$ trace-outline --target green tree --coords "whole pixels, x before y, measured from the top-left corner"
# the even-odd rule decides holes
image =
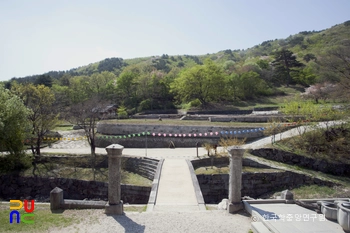
[[[172,98],[169,92],[170,87],[169,86],[170,81],[163,72],[156,70],[148,74],[143,75],[139,76],[138,81],[137,96],[142,100],[139,106],[140,110],[158,109],[162,107],[166,107],[167,103],[171,102]]]
[[[293,80],[297,83],[302,85],[307,86],[314,84],[317,78],[317,76],[313,71],[312,67],[308,66],[303,69],[302,69],[298,72],[296,76],[293,77]]]
[[[56,126],[58,119],[58,115],[53,107],[53,104],[55,100],[55,96],[51,89],[46,86],[42,85],[36,86],[32,84],[20,85],[13,85],[12,90],[20,96],[24,102],[27,107],[32,110],[28,118],[32,127],[31,132],[31,147],[33,155],[40,155],[40,148],[43,141],[44,136],[52,129]]]
[[[231,95],[233,100],[237,100],[243,97],[243,94],[241,88],[241,82],[239,74],[233,73],[231,75],[227,76],[227,78],[226,83],[227,83],[226,87],[229,98],[230,99],[231,99]]]
[[[251,71],[243,73],[240,77],[240,85],[243,99],[253,99],[259,95],[265,93],[268,87],[267,86],[265,81],[261,79],[258,73]]]
[[[128,107],[135,107],[136,105],[137,100],[136,99],[137,95],[136,91],[137,89],[137,85],[136,80],[139,75],[139,74],[134,72],[128,71],[126,71],[121,74],[117,79],[117,90],[120,97],[122,103],[123,103]]]
[[[52,87],[53,81],[51,77],[52,76],[47,75],[43,74],[45,75],[41,75],[37,77],[34,83],[36,85],[44,85],[48,87]]]
[[[337,83],[335,90],[333,94],[336,98],[347,100],[350,98],[350,55],[349,57],[350,51],[350,40],[344,40],[342,45],[328,49],[326,52],[318,62],[320,68],[319,73],[322,79],[326,81],[329,81],[333,83]]]
[[[207,59],[204,65],[197,65],[193,67],[182,72],[179,77],[175,79],[171,86],[172,91],[177,94],[178,99],[184,102],[191,101],[197,99],[205,106],[208,102],[222,99],[226,95],[225,90],[225,76],[223,72],[220,67],[215,64],[211,59]]]
[[[16,95],[3,87],[3,85],[0,85],[0,150],[8,151],[10,155],[19,155],[23,153],[24,147],[23,141],[24,141],[26,137],[26,133],[30,127],[29,123],[28,118],[32,113],[24,104],[22,100]]]
[[[276,52],[274,56],[276,58],[275,59],[272,63],[273,66],[275,70],[275,74],[278,78],[280,80],[281,78],[288,87],[291,82],[292,82],[292,72],[298,72],[298,68],[302,67],[304,65],[303,64],[296,60],[296,58],[294,54],[290,51],[286,49],[280,49],[282,50]]]

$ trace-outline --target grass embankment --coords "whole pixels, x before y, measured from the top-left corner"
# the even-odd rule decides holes
[[[35,170],[35,174],[40,177],[47,177],[64,178],[84,180],[93,180],[93,172],[91,168],[85,168],[70,166],[66,166],[61,164],[51,163],[44,163],[42,164],[37,164],[37,169]],[[121,183],[126,184],[141,186],[152,186],[152,181],[137,174],[122,169],[121,176]],[[95,181],[108,182],[108,168],[95,168]],[[33,166],[23,172],[23,176],[33,176]]]
[[[279,142],[274,145],[275,148],[294,153],[307,157],[311,157],[317,159],[323,159],[329,162],[336,162],[341,163],[350,164],[349,151],[350,153],[350,123],[343,123],[345,124],[330,127],[326,128],[316,128],[310,132],[302,133],[298,136],[286,139]]]
[[[220,167],[212,166],[214,167],[208,166],[204,167],[201,167],[196,169],[195,172],[196,175],[202,174],[206,175],[221,174],[229,174],[229,167],[227,166]],[[257,168],[253,167],[243,166],[242,171],[243,172],[250,173],[254,173],[273,172],[279,172],[282,170],[274,169],[269,169]]]
[[[320,198],[350,198],[350,177],[338,176],[327,174],[321,172],[308,169],[295,165],[291,165],[287,164],[266,159],[252,155],[248,153],[245,153],[245,157],[252,159],[260,163],[268,165],[272,167],[272,168],[290,171],[307,175],[308,176],[340,184],[340,186],[329,187],[325,186],[313,185],[305,186],[307,185],[302,185],[297,188],[290,189],[293,193],[295,192],[294,198],[297,199]],[[280,195],[281,190],[275,190],[263,196],[263,198],[267,198],[276,196]]]
[[[269,124],[267,123],[260,123],[238,122],[214,122],[204,121],[190,120],[168,119],[162,119],[162,122],[157,119],[128,119],[118,120],[114,119],[112,120],[107,120],[103,121],[106,123],[115,124],[119,124],[152,125],[162,125],[189,126],[216,126],[221,127],[219,126],[228,127],[259,127],[266,126]]]

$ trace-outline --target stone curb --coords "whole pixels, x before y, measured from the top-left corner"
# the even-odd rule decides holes
[[[186,161],[190,171],[192,181],[194,188],[197,201],[199,208],[201,211],[205,211],[206,209],[206,208],[203,196],[198,182],[196,174],[195,174],[193,166],[191,162],[187,159],[186,160]]]
[[[156,200],[158,192],[159,183],[160,175],[161,177],[161,172],[164,160],[165,159],[161,159],[158,164],[156,172],[154,176],[153,182],[152,185],[151,193],[150,194],[146,212],[152,212],[155,204],[156,204]]]

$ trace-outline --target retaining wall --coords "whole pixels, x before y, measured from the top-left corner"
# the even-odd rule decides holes
[[[122,162],[123,169],[140,175],[148,179],[153,180],[158,164],[159,160],[145,157],[131,157],[123,155],[121,164]],[[37,163],[44,163],[49,162],[56,163],[68,166],[76,167],[91,168],[91,156],[43,156],[41,157],[37,157],[36,160]],[[96,161],[95,168],[108,168],[108,159],[107,155],[96,155]]]
[[[191,162],[193,166],[194,169],[201,167],[211,166],[212,162],[212,158],[206,158],[204,159],[192,160]],[[248,158],[243,158],[243,166],[246,166],[260,168],[271,168],[271,167],[267,165],[261,164],[255,161]],[[228,166],[229,164],[229,156],[225,157],[213,158],[213,165],[216,166]]]
[[[242,196],[249,196],[253,198],[257,198],[262,195],[274,191],[280,191],[284,189],[290,189],[302,186],[303,185],[310,185],[314,184],[327,186],[332,187],[336,185],[335,183],[321,180],[317,178],[313,178],[302,174],[295,173],[288,171],[280,171],[282,172],[259,173],[242,173],[242,188],[241,192]],[[213,175],[196,175],[206,204],[210,204],[208,203],[216,204],[220,202],[223,198],[228,198],[228,192],[229,174],[217,174]]]
[[[267,159],[285,163],[287,164],[296,165],[304,167],[318,171],[335,175],[343,175],[350,176],[350,165],[348,164],[336,163],[332,163],[325,160],[310,158],[292,153],[280,150],[274,149],[263,148],[261,149],[252,150],[250,153],[256,156],[262,157]]]
[[[23,177],[8,175],[0,176],[0,198],[5,200],[16,199],[34,199],[40,201],[49,201],[51,190],[56,187],[63,189],[64,193],[64,199],[71,199],[82,200],[86,198],[94,200],[101,200],[108,201],[108,183],[105,182],[89,181],[61,178],[50,178],[28,177]],[[151,187],[147,187],[121,184],[121,198],[124,203],[137,204],[147,204],[151,190]]]
[[[247,130],[256,129],[251,127],[242,127],[238,128],[228,127],[198,126],[187,126],[165,125],[139,125],[117,124],[99,123],[97,126],[97,130],[101,135],[103,137],[98,137],[96,141],[96,146],[101,147],[105,147],[111,144],[117,143],[122,145],[127,148],[146,148],[146,136],[142,135],[129,138],[121,138],[123,139],[108,137],[107,139],[103,136],[108,136],[113,135],[113,136],[134,134],[144,132],[156,133],[156,136],[148,135],[147,138],[147,148],[166,148],[171,147],[173,143],[177,147],[195,147],[198,142],[200,146],[204,143],[218,144],[221,135],[220,134],[221,131],[241,131],[241,134],[225,134],[225,136],[229,136],[236,137],[241,139],[246,138],[248,142],[263,137],[263,131],[251,132],[247,132]],[[198,134],[211,133],[219,132],[217,136],[214,134],[211,136],[204,136],[200,137]],[[185,137],[175,137],[174,134],[192,134],[191,138],[188,135]],[[166,133],[166,138],[162,135]],[[159,132],[161,136],[157,136]],[[170,138],[169,134],[173,134]],[[195,138],[193,134],[197,134]]]

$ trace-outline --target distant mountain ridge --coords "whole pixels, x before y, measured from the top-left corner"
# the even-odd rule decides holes
[[[118,76],[125,68],[133,66],[138,67],[150,67],[156,70],[159,70],[165,73],[169,73],[173,69],[180,69],[191,67],[197,64],[203,64],[203,61],[208,58],[219,64],[223,64],[229,61],[236,63],[240,63],[244,64],[261,59],[271,61],[274,52],[282,48],[290,50],[297,56],[298,60],[306,63],[313,59],[317,59],[317,57],[321,56],[325,49],[334,46],[341,45],[343,41],[350,39],[350,20],[327,29],[318,31],[303,31],[290,36],[285,39],[277,39],[264,41],[260,44],[245,50],[238,49],[234,50],[228,49],[220,51],[216,53],[203,55],[173,55],[162,54],[164,55],[130,59],[116,58],[109,58],[84,66],[71,69],[67,71],[50,71],[43,74],[27,76],[22,78],[12,78],[11,81],[15,80],[19,82],[34,82],[40,75],[47,75],[56,80],[61,78],[66,75],[73,76],[78,76],[85,75],[89,76],[95,73],[100,73],[104,71],[112,72]]]

